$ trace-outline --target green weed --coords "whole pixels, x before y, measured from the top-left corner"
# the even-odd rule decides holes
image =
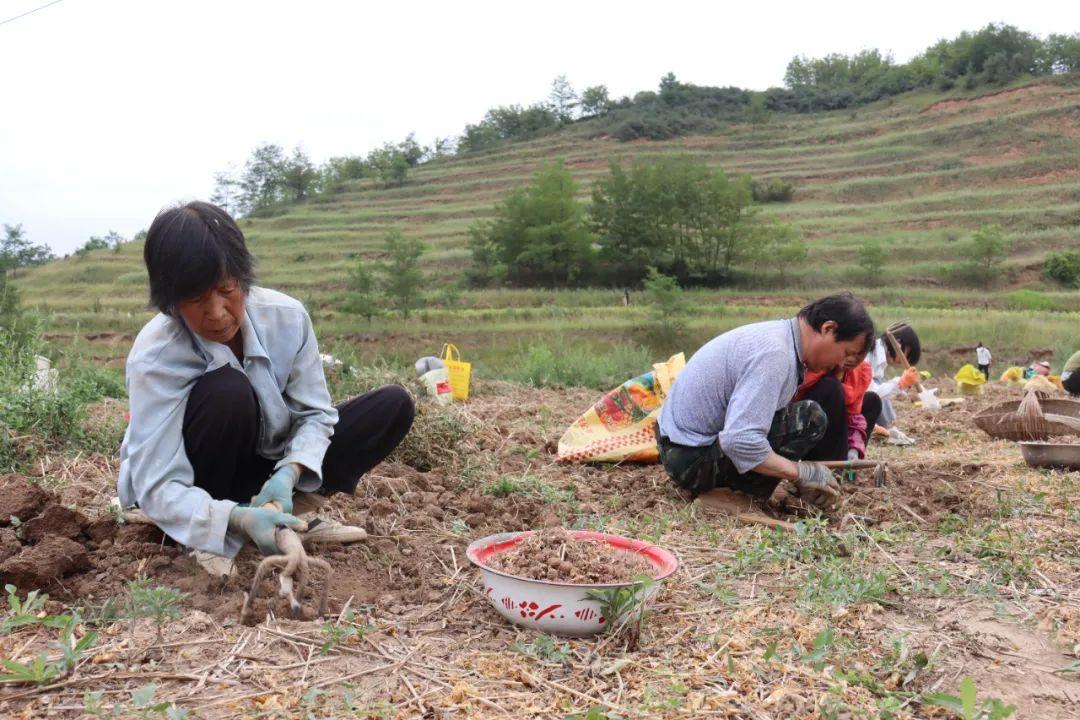
[[[166,701],[155,701],[154,697],[157,691],[157,685],[150,683],[134,691],[131,696],[132,707],[125,707],[118,704],[107,708],[103,699],[104,693],[100,691],[84,691],[83,706],[86,713],[92,717],[108,719],[119,718],[136,718],[140,720],[186,720],[190,717],[187,712]]]
[[[149,577],[142,575],[128,583],[128,597],[124,613],[128,619],[149,618],[154,622],[156,633],[156,643],[161,644],[163,627],[168,621],[178,619],[182,614],[181,604],[188,595],[173,588],[162,586],[151,586]]]
[[[925,704],[933,705],[951,710],[962,720],[1002,720],[1012,715],[1017,708],[1013,705],[1007,705],[997,698],[985,698],[979,703],[975,683],[970,677],[965,676],[961,682],[959,690],[959,696],[948,694],[922,694],[921,701]]]
[[[625,639],[628,650],[636,650],[644,623],[651,613],[647,601],[656,582],[653,578],[642,575],[634,578],[634,584],[623,587],[596,589],[587,590],[585,598],[599,603],[604,620],[606,632]]]
[[[799,594],[799,602],[802,606],[810,608],[829,608],[836,609],[847,606],[867,602],[882,603],[889,589],[888,583],[889,577],[885,571],[876,571],[868,575],[859,574],[849,563],[828,562],[824,569],[812,568],[804,581]]]
[[[570,649],[568,644],[557,642],[547,635],[541,635],[529,643],[516,642],[512,645],[512,649],[522,654],[544,662],[563,664],[567,663],[570,657]]]

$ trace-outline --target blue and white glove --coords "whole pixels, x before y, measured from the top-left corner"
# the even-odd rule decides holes
[[[243,533],[252,539],[264,555],[282,554],[276,542],[276,531],[278,527],[286,526],[296,531],[304,532],[307,528],[306,522],[290,514],[268,508],[235,506],[229,515],[229,529]]]
[[[250,507],[259,508],[269,502],[275,502],[281,512],[292,513],[293,501],[292,503],[293,490],[300,476],[299,466],[293,463],[289,463],[277,469],[263,485],[259,493],[251,498]]]

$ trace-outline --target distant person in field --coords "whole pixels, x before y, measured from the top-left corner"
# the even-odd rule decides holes
[[[379,463],[400,443],[411,427],[415,411],[409,393],[401,386],[388,386],[332,406],[311,321],[302,303],[284,294],[255,285],[254,260],[235,221],[222,209],[206,202],[193,202],[159,212],[146,235],[144,258],[149,277],[150,301],[160,312],[141,329],[127,359],[126,374],[131,420],[122,444],[118,489],[123,507],[136,506],[174,540],[194,550],[203,567],[225,573],[231,563],[215,562],[215,556],[233,557],[248,538],[265,554],[277,553],[275,529],[284,525],[306,534],[306,541],[348,542],[364,538],[364,530],[316,517],[329,494],[354,491],[361,476]]]
[[[839,486],[830,469],[807,458],[828,459],[836,453],[824,444],[834,439],[841,458],[846,455],[846,424],[844,395],[839,378],[825,374],[793,402],[808,373],[827,373],[853,366],[864,356],[874,337],[873,323],[863,304],[849,293],[825,297],[804,307],[795,318],[750,324],[719,335],[696,352],[675,381],[663,405],[656,432],[661,462],[674,483],[693,497],[721,486],[767,499],[782,479],[793,481],[801,497],[814,505],[829,505],[839,497]]]
[[[921,346],[919,338],[915,330],[905,323],[892,326],[889,330],[899,345],[910,366],[901,376],[888,380],[885,373],[889,365],[902,365],[901,360],[888,340],[886,334],[882,334],[874,343],[872,348],[865,361],[870,365],[873,377],[869,390],[880,398],[882,406],[878,423],[888,433],[889,443],[897,445],[910,445],[916,442],[897,427],[897,418],[892,399],[899,391],[908,389],[919,382],[920,377],[916,366],[921,358]]]
[[[1076,397],[1080,397],[1080,350],[1071,355],[1064,365],[1062,370],[1061,377],[1064,389],[1072,396]]]
[[[992,359],[992,355],[988,347],[984,346],[982,342],[979,342],[976,349],[978,371],[982,372],[987,381],[990,379],[990,371]]]

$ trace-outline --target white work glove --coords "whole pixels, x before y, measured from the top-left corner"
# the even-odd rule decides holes
[[[800,498],[818,507],[824,508],[828,507],[840,497],[840,487],[831,470],[819,463],[801,461],[797,462],[798,474],[795,484],[799,491]]]
[[[852,461],[859,460],[860,456],[858,450],[854,448],[850,448],[847,453],[847,460]]]

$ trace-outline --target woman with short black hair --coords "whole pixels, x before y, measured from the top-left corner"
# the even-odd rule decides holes
[[[159,212],[148,231],[143,254],[150,282],[150,301],[160,311],[138,334],[127,360],[126,373],[131,418],[122,446],[118,491],[123,506],[137,506],[170,537],[193,549],[227,557],[234,556],[248,537],[266,554],[277,552],[274,536],[277,526],[288,526],[307,534],[305,540],[346,542],[364,538],[364,531],[312,516],[332,492],[354,492],[360,477],[384,459],[408,433],[415,413],[410,394],[401,386],[386,386],[333,407],[310,318],[300,302],[284,294],[254,285],[254,261],[234,220],[222,209],[206,202],[192,202]]]

